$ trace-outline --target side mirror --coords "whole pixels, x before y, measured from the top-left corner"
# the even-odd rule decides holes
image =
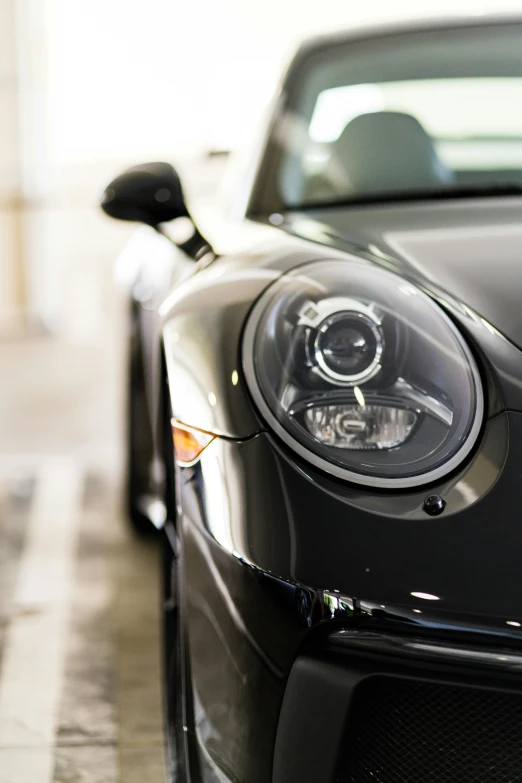
[[[175,169],[169,163],[150,163],[132,167],[114,179],[104,191],[101,202],[101,206],[105,213],[115,219],[140,222],[155,227],[162,223],[188,216],[180,181]]]
[[[191,217],[186,206],[179,176],[171,164],[159,162],[133,166],[114,179],[106,188],[101,199],[101,207],[107,215],[116,219],[144,223],[161,232],[161,224],[183,217],[191,219],[195,231],[186,241],[178,245],[196,261],[208,253],[214,253],[210,244],[201,234]]]

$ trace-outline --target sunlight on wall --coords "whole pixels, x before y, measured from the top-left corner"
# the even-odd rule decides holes
[[[263,0],[263,4],[236,0],[193,0],[189,3],[173,0],[88,0],[48,0],[49,124],[50,156],[58,164],[146,155],[169,156],[212,148],[231,148],[237,146],[249,132],[273,90],[283,62],[300,37],[327,29],[341,29],[360,22],[377,22],[387,18],[470,12],[493,5],[470,0],[395,0],[393,6],[386,0],[372,0],[364,4],[346,0],[282,0]]]

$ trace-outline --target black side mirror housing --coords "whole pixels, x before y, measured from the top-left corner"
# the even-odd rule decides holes
[[[107,215],[116,219],[144,223],[153,227],[180,217],[189,217],[179,177],[173,166],[167,163],[158,162],[134,166],[115,178],[104,191],[101,202],[101,207]]]
[[[172,164],[161,162],[136,165],[127,170],[113,180],[104,191],[101,201],[101,207],[108,216],[116,219],[144,223],[154,228],[161,233],[161,224],[183,217],[191,220],[194,226],[194,232],[191,237],[178,246],[196,261],[208,253],[215,254],[210,243],[203,237],[189,214],[184,197],[179,177]]]

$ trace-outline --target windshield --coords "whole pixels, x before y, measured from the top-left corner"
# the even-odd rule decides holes
[[[404,194],[452,194],[494,191],[505,186],[509,193],[522,188],[522,29],[519,24],[399,34],[369,40],[323,46],[297,62],[288,86],[288,102],[275,130],[279,150],[275,185],[280,203],[289,208],[385,198],[404,198]]]

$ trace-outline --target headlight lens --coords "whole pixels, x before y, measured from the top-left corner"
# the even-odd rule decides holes
[[[313,341],[312,354],[316,364],[316,370],[327,380],[332,380],[344,385],[351,385],[367,381],[379,371],[384,344],[384,338],[379,317],[369,308],[358,302],[345,298],[334,297],[322,303],[331,314],[324,314],[325,307],[317,308],[313,317],[301,316],[300,325],[307,324],[310,328],[308,332],[308,340]],[[306,305],[310,313],[310,304]]]
[[[483,414],[483,394],[476,363],[459,332],[440,307],[418,289],[396,275],[359,260],[313,262],[284,275],[266,291],[255,306],[247,324],[244,342],[244,367],[249,388],[269,425],[290,445],[303,456],[332,474],[366,485],[386,487],[410,487],[438,479],[456,467],[470,451],[480,431]]]

